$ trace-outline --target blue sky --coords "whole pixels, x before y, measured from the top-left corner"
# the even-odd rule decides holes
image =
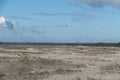
[[[68,0],[1,0],[0,3],[0,41],[5,42],[120,42],[120,15],[120,1],[118,0]]]

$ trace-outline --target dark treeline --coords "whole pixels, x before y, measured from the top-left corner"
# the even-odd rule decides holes
[[[25,45],[23,44],[32,45],[68,45],[75,46],[79,45],[86,46],[111,46],[120,47],[120,42],[118,43],[106,43],[102,42],[96,43],[32,43],[34,42],[30,43],[22,42],[24,43],[19,43],[13,42],[15,43],[4,42],[0,42],[0,44],[11,44],[18,45],[16,44],[21,44]]]

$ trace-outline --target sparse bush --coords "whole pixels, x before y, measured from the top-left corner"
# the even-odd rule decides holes
[[[48,71],[44,71],[37,74],[42,75],[44,75],[42,76],[47,75],[48,77],[49,73]]]
[[[77,77],[76,80],[83,80],[81,78]]]
[[[73,72],[73,70],[60,68],[55,71],[55,72],[59,74],[63,74],[69,72]]]
[[[61,74],[72,73],[70,72],[82,71],[80,70],[75,70],[71,69],[67,68],[69,69],[59,68],[57,69],[56,69],[55,73]]]
[[[88,76],[87,80],[99,80],[101,79],[97,79],[89,77]]]
[[[3,80],[3,77],[7,76],[3,73],[0,73],[0,80]]]
[[[87,68],[87,65],[85,64],[81,64],[83,63],[76,65],[76,68]]]
[[[120,64],[116,63],[115,64],[111,64],[106,66],[103,66],[99,69],[103,72],[114,73],[120,73]]]

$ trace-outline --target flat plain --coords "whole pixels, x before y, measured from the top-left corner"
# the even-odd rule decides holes
[[[84,46],[80,46],[60,45],[19,45],[5,44],[1,44],[0,47],[0,80],[120,80],[120,47],[112,47]]]

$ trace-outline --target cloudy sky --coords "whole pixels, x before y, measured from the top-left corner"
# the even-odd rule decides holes
[[[120,0],[0,0],[0,42],[120,42]]]

